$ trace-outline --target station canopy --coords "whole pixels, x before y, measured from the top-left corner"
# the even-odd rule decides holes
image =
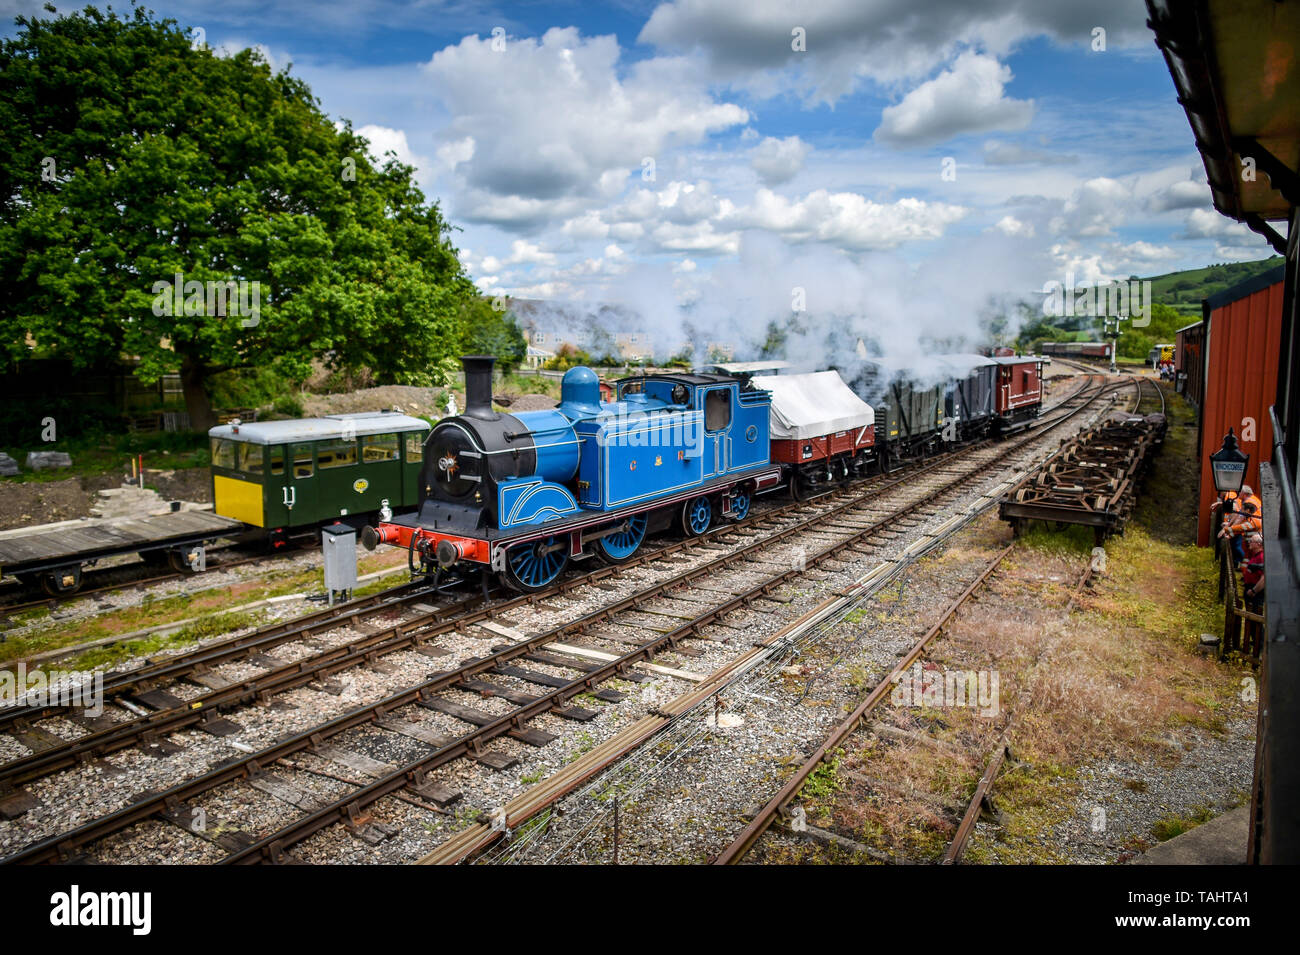
[[[770,431],[772,438],[802,440],[840,431],[859,429],[874,424],[874,410],[846,385],[835,370],[813,373],[776,376],[756,376],[752,379],[754,386],[772,392]]]

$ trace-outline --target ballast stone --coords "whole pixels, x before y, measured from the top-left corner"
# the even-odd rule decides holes
[[[39,452],[28,452],[26,462],[28,467],[34,470],[40,470],[69,467],[73,464],[69,453],[56,451],[41,451]]]

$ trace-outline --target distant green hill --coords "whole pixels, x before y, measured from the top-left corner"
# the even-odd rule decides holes
[[[1201,303],[1205,299],[1282,264],[1283,260],[1279,255],[1267,259],[1248,262],[1215,264],[1203,268],[1169,273],[1164,275],[1147,277],[1152,283],[1152,301],[1167,305],[1188,316],[1188,321],[1195,321],[1201,317]]]
[[[1279,255],[1267,259],[1248,262],[1215,264],[1201,268],[1146,277],[1152,284],[1152,313],[1149,324],[1141,329],[1125,325],[1118,344],[1119,356],[1144,359],[1155,343],[1173,343],[1176,329],[1201,319],[1202,300],[1282,264],[1283,260]],[[1100,335],[1101,320],[1089,317],[1069,318],[1035,317],[1022,326],[1016,345],[1025,351],[1036,351],[1042,341],[1080,341],[1097,340]]]

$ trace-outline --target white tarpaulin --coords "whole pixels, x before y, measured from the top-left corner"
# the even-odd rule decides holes
[[[859,430],[874,423],[874,410],[845,385],[836,370],[813,373],[777,376],[756,376],[751,379],[754,385],[772,393],[770,436],[775,439],[805,439],[852,429]]]

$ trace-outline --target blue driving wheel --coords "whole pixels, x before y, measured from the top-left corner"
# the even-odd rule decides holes
[[[504,583],[513,589],[526,592],[534,592],[546,588],[562,573],[568,563],[568,541],[564,537],[553,537],[527,542],[509,548],[506,553],[506,568],[502,573]]]
[[[738,488],[733,491],[732,500],[732,519],[738,522],[744,520],[750,511],[751,501],[750,493],[746,489]]]
[[[682,516],[682,529],[689,536],[699,536],[707,531],[712,521],[713,509],[711,502],[708,497],[702,496],[686,502],[683,507]]]
[[[647,528],[647,517],[643,513],[627,519],[623,528],[598,539],[595,549],[601,558],[612,563],[621,563],[631,558],[643,543]]]

